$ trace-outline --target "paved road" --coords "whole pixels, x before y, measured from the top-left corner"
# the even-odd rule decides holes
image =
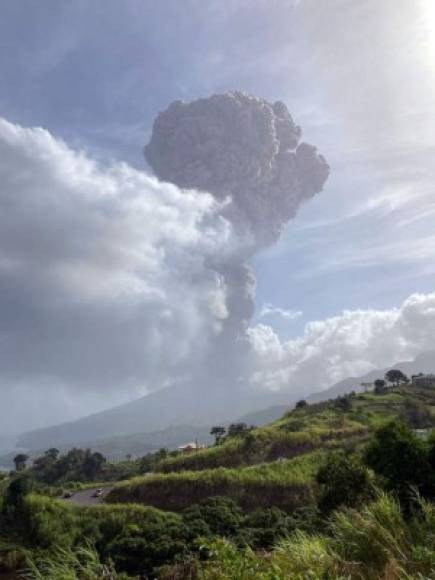
[[[97,497],[94,495],[97,488],[93,488],[79,491],[75,492],[71,498],[64,499],[64,501],[77,505],[84,506],[88,506],[97,505],[101,503],[112,488],[110,487],[105,487],[103,494]]]

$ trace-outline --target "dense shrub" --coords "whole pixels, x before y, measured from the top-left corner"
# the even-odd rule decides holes
[[[369,474],[366,468],[355,460],[346,456],[342,453],[338,452],[330,455],[325,463],[319,470],[317,474],[316,479],[320,486],[319,508],[324,514],[328,514],[339,507],[344,506],[355,507],[362,501],[370,496],[372,488],[370,482]]]
[[[249,580],[256,578],[263,580],[300,580],[315,579],[342,580],[351,578],[420,580],[435,578],[435,513],[433,504],[422,502],[419,516],[407,522],[403,517],[399,504],[393,498],[382,495],[375,501],[366,505],[360,510],[349,508],[336,512],[332,519],[328,533],[311,535],[299,530],[281,542],[269,555],[256,554],[250,548],[241,550],[226,540],[219,540],[208,546],[209,560],[202,564],[200,577],[206,580]]]
[[[366,451],[365,457],[368,465],[380,476],[387,490],[396,492],[403,505],[408,509],[414,495],[413,490],[417,489],[423,496],[429,498],[434,496],[434,471],[430,461],[430,450],[426,443],[418,439],[412,431],[405,424],[398,422],[391,422],[377,430]]]
[[[113,506],[102,505],[88,508],[81,508],[42,496],[30,494],[24,500],[13,526],[9,525],[9,534],[18,533],[21,540],[29,549],[45,550],[50,555],[55,549],[70,550],[89,541],[95,546],[103,562],[113,560],[118,570],[138,574],[146,574],[151,575],[156,567],[171,562],[176,554],[182,554],[185,549],[185,534],[182,519],[174,514],[164,513],[149,507],[135,505]]]
[[[194,531],[196,535],[190,533],[191,538],[203,535],[237,536],[244,523],[244,518],[243,513],[239,505],[230,498],[216,496],[203,501],[198,504],[193,505],[184,510],[183,515],[184,522],[187,527]]]

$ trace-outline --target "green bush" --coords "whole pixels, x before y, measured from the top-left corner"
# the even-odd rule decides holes
[[[330,455],[325,463],[319,470],[317,474],[316,479],[320,487],[319,507],[322,512],[327,515],[339,507],[344,506],[354,507],[370,496],[372,488],[368,471],[365,466],[358,463],[355,458],[346,457],[343,452],[338,452]]]
[[[207,580],[235,579],[248,580],[255,578],[266,580],[315,580],[319,579],[334,580],[357,578],[370,580],[383,579],[421,580],[435,578],[435,516],[433,504],[422,501],[419,515],[409,521],[405,520],[397,500],[382,494],[377,500],[366,505],[360,510],[349,508],[336,512],[332,517],[328,532],[323,534],[309,534],[299,530],[283,541],[268,555],[256,554],[250,549],[237,549],[235,545],[221,539],[208,546],[208,559],[201,566],[200,578]]]
[[[158,566],[171,562],[176,554],[182,554],[185,549],[185,531],[181,517],[174,514],[164,513],[149,507],[134,505],[113,506],[105,505],[83,508],[39,495],[31,494],[26,496],[13,527],[9,525],[9,533],[17,535],[30,550],[43,550],[50,560],[53,551],[69,551],[81,546],[88,541],[94,545],[100,556],[103,563],[113,559],[116,568],[120,571],[151,575]]]
[[[367,464],[381,477],[386,489],[395,492],[406,509],[411,507],[413,495],[413,489],[417,489],[424,497],[430,498],[434,496],[434,471],[430,461],[430,450],[426,443],[418,439],[410,429],[405,424],[395,421],[389,423],[378,429],[366,450],[365,457]]]

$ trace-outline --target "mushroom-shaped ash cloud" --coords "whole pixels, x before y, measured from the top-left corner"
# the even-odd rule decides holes
[[[270,103],[265,100],[240,92],[229,92],[190,102],[175,101],[155,119],[151,140],[145,148],[146,160],[160,179],[174,183],[180,187],[204,190],[212,193],[218,201],[230,197],[231,201],[224,212],[240,235],[251,237],[254,246],[266,246],[276,241],[286,223],[294,216],[301,203],[321,191],[329,173],[329,166],[313,146],[300,142],[301,130],[294,122],[285,104],[281,102]]]

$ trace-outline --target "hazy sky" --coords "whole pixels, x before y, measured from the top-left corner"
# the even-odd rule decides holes
[[[280,243],[255,258],[257,316],[252,338],[261,359],[258,379],[281,386],[304,380],[318,381],[325,364],[331,369],[325,384],[353,372],[363,371],[430,348],[435,316],[435,112],[435,6],[431,0],[163,0],[41,0],[5,0],[0,6],[0,115],[11,124],[2,126],[2,216],[11,231],[1,234],[0,263],[10,264],[19,246],[29,244],[27,269],[13,278],[0,271],[1,358],[10,361],[1,375],[0,419],[8,430],[19,423],[21,429],[39,423],[31,417],[44,393],[50,393],[52,404],[42,406],[39,422],[53,422],[125,400],[141,392],[141,351],[133,349],[111,373],[106,351],[86,359],[85,349],[66,362],[72,347],[90,332],[85,322],[58,352],[51,351],[51,340],[37,363],[26,355],[33,345],[24,344],[20,328],[47,328],[44,306],[32,309],[41,294],[51,307],[62,286],[58,279],[46,288],[57,243],[81,253],[83,279],[93,286],[84,271],[95,258],[99,269],[101,257],[90,237],[97,236],[108,263],[122,262],[113,240],[135,261],[137,249],[168,237],[159,232],[145,239],[131,228],[133,209],[126,210],[128,237],[110,215],[114,208],[101,210],[109,223],[102,242],[96,233],[101,225],[100,211],[82,183],[77,186],[81,202],[60,217],[50,209],[57,192],[47,193],[54,182],[69,196],[71,187],[64,181],[76,164],[98,161],[102,166],[88,180],[108,180],[116,198],[134,182],[141,189],[143,177],[127,167],[128,176],[104,172],[111,163],[122,160],[140,171],[145,168],[142,152],[157,113],[175,99],[190,99],[239,88],[270,100],[283,100],[302,129],[304,138],[318,147],[331,165],[331,174],[323,193],[307,204],[285,232]],[[99,293],[101,311],[80,312],[87,320],[95,318],[95,335],[88,340],[100,341],[121,322],[116,316],[104,327],[100,321],[106,317]],[[198,294],[180,317],[199,318],[190,328],[193,350],[199,328],[205,333],[200,317],[204,307]],[[20,195],[30,200],[32,181],[44,202],[24,217],[14,204]],[[16,124],[26,127],[40,126],[67,143],[68,152],[46,136],[14,133]],[[198,240],[193,221],[191,239],[175,238],[187,257]],[[174,192],[175,200],[174,224],[182,223],[189,212]],[[158,340],[135,325],[129,335],[130,342]],[[18,176],[27,172],[28,181],[11,178],[10,190],[3,189],[8,181],[5,158]],[[215,249],[225,243],[219,223],[210,226]],[[16,313],[17,286],[30,312]],[[69,269],[61,283],[84,285]],[[216,291],[211,280],[201,278],[201,292]],[[41,217],[40,228],[31,236],[32,216]],[[116,270],[115,285],[126,277],[124,265]],[[69,369],[83,360],[82,377]],[[62,324],[69,325],[67,315],[52,332],[62,333]],[[314,359],[318,366],[312,376],[306,373]],[[33,339],[44,341],[44,331],[38,330]],[[65,174],[59,177],[55,164],[56,158]],[[82,161],[77,160],[71,150],[82,151]],[[77,250],[77,237],[88,240]],[[85,225],[74,213],[84,211]],[[110,385],[101,397],[101,383]],[[118,314],[125,321],[125,304]],[[207,213],[206,204],[194,212]],[[22,410],[23,395],[30,405]],[[165,258],[172,266],[178,258]],[[306,356],[316,348],[315,359]],[[77,311],[68,314],[77,321]],[[113,353],[120,347],[114,340]]]

